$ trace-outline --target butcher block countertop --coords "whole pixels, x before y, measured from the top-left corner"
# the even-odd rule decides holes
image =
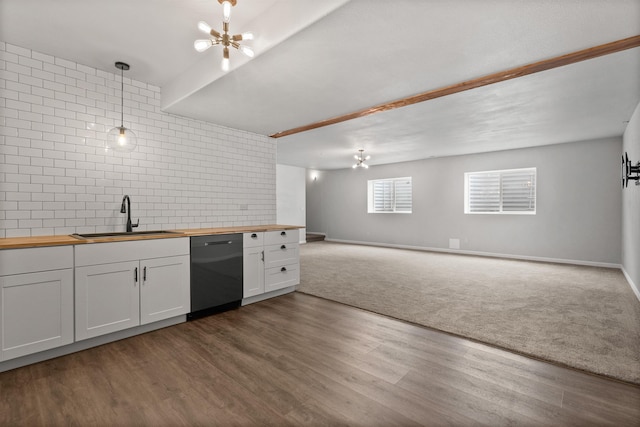
[[[273,224],[271,225],[243,226],[210,228],[168,230],[172,233],[161,234],[121,235],[117,236],[84,238],[71,235],[45,236],[22,237],[0,238],[0,249],[10,249],[39,247],[84,244],[120,241],[145,240],[184,237],[217,234],[247,233],[256,232],[262,232],[280,230],[290,230],[302,228],[302,226],[284,225]]]

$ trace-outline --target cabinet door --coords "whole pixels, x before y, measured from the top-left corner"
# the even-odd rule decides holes
[[[243,298],[246,298],[264,293],[264,254],[262,246],[258,247],[245,248],[243,251]]]
[[[2,361],[68,344],[73,343],[73,274],[72,269],[59,270],[0,277],[0,340],[2,347],[0,352]]]
[[[141,325],[181,315],[187,314],[190,310],[190,259],[188,255],[170,257],[145,260],[140,261],[141,271],[141,279],[140,296],[141,308],[140,316]]]
[[[78,267],[75,270],[75,278],[76,340],[81,340],[125,329],[139,325],[139,299],[140,295],[138,285],[140,279],[139,262],[134,260],[125,262]]]

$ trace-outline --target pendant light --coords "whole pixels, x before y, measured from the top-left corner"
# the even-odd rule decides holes
[[[254,51],[249,47],[239,44],[240,41],[253,39],[253,34],[249,32],[233,35],[229,35],[229,26],[231,7],[236,5],[237,0],[217,0],[223,7],[223,34],[213,29],[205,21],[200,21],[197,26],[199,30],[211,36],[213,38],[195,40],[194,45],[195,50],[199,52],[203,52],[212,46],[219,45],[223,45],[223,58],[221,63],[221,67],[224,72],[228,71],[230,66],[229,61],[229,46],[239,50],[247,56],[254,57]]]
[[[107,139],[105,147],[105,151],[114,150],[112,151],[130,152],[134,151],[137,145],[137,138],[134,132],[130,129],[125,128],[123,123],[124,103],[124,92],[123,71],[131,69],[128,64],[121,62],[116,62],[115,67],[121,70],[121,125],[113,128],[107,133]]]

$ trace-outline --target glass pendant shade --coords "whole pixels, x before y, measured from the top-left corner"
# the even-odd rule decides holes
[[[134,151],[137,146],[137,138],[134,132],[130,129],[128,129],[123,126],[118,126],[113,128],[108,132],[105,150],[107,151],[114,150],[112,151],[130,152]]]

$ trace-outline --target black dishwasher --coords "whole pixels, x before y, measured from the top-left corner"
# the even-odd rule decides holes
[[[193,319],[217,312],[238,307],[241,302],[243,294],[243,234],[225,234],[219,235],[195,236],[190,238],[191,248],[191,312],[187,315],[188,319]]]

